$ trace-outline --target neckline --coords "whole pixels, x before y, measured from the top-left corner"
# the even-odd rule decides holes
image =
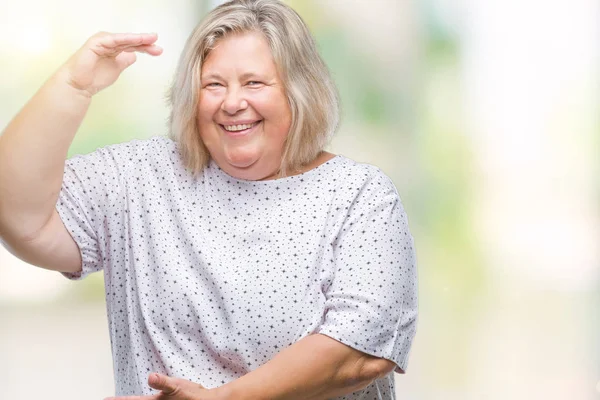
[[[209,162],[209,168],[213,169],[226,178],[231,181],[243,184],[264,185],[275,185],[284,183],[300,181],[307,177],[311,176],[333,164],[342,157],[339,153],[333,157],[321,164],[309,170],[299,174],[276,179],[266,180],[250,180],[233,177],[220,168],[216,162],[211,158]]]

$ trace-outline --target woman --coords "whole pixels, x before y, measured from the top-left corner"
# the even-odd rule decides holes
[[[237,0],[221,5],[206,16],[189,37],[181,57],[171,92],[170,134],[103,147],[87,155],[63,159],[93,95],[114,82],[122,71],[135,61],[135,52],[160,55],[156,34],[98,34],[89,39],[41,89],[8,126],[0,141],[0,235],[11,252],[31,264],[59,271],[71,279],[80,279],[95,271],[104,270],[109,327],[113,356],[117,399],[390,399],[395,398],[393,371],[404,373],[417,322],[416,269],[413,242],[400,198],[391,180],[378,168],[323,151],[338,123],[337,93],[304,21],[290,8],[277,0]]]

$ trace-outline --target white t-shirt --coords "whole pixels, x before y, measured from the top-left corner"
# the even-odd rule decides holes
[[[66,161],[63,183],[56,207],[61,219],[79,246],[83,262],[82,274],[62,273],[70,279],[80,279],[95,271],[104,270],[108,323],[113,355],[116,396],[157,394],[146,383],[152,371],[190,380],[209,388],[219,387],[258,368],[284,349],[309,334],[320,333],[366,353],[396,362],[396,371],[405,370],[417,322],[417,275],[413,242],[400,198],[391,180],[376,166],[359,163],[340,155],[303,174],[275,180],[255,181],[235,179],[220,169],[213,160],[196,179],[183,166],[176,142],[164,136],[155,137],[106,146],[88,154],[75,156]],[[339,399],[395,399],[393,372],[362,390]]]

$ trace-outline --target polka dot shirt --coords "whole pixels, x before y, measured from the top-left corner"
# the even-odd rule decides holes
[[[362,352],[396,362],[395,372],[405,371],[417,321],[417,276],[413,240],[399,195],[390,179],[379,168],[338,155],[304,174],[274,180],[254,181],[235,179],[220,169],[214,161],[195,178],[183,167],[177,143],[163,136],[105,146],[85,155],[76,155],[66,161],[63,183],[56,206],[61,219],[80,248],[83,264],[80,273],[61,273],[75,281],[103,269],[109,330],[113,357],[116,395],[145,395],[158,393],[146,385],[150,371],[194,381],[209,389],[220,386],[249,373],[273,358],[276,354],[307,335],[321,333]],[[364,388],[339,399],[395,399],[393,372]]]

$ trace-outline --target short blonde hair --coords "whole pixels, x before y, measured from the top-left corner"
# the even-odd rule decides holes
[[[319,54],[314,40],[304,21],[292,8],[278,0],[231,0],[217,7],[205,16],[188,38],[182,52],[172,85],[167,95],[171,110],[169,118],[169,137],[178,143],[184,165],[195,175],[203,170],[210,160],[210,155],[199,134],[197,124],[197,111],[201,85],[200,78],[203,62],[219,40],[228,35],[254,31],[262,33],[268,42],[279,73],[284,85],[291,112],[291,126],[285,143],[278,177],[285,177],[288,171],[296,171],[316,158],[329,142],[338,128],[340,111],[338,92],[327,67]]]

